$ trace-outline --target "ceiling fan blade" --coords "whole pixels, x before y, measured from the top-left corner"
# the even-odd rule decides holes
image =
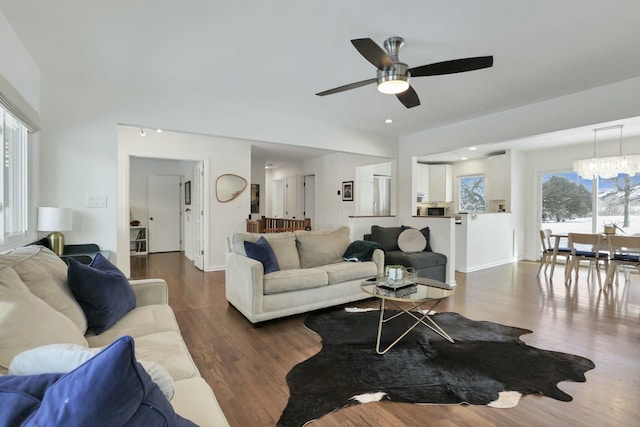
[[[414,89],[410,85],[407,90],[401,93],[395,94],[399,101],[407,108],[412,108],[420,105],[420,101],[418,96]]]
[[[417,77],[439,75],[457,73],[481,69],[491,67],[493,64],[493,56],[485,56],[481,57],[475,57],[459,59],[447,61],[425,65],[409,69],[411,77]]]
[[[363,57],[380,70],[385,70],[393,67],[393,62],[386,52],[370,38],[364,38],[360,39],[354,39],[350,41]]]
[[[373,78],[371,79],[365,80],[358,82],[353,83],[342,86],[316,93],[317,96],[323,96],[337,93],[345,91],[367,85],[372,83],[377,82],[377,78]]]

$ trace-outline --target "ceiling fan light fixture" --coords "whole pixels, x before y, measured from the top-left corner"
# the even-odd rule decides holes
[[[393,68],[388,70],[377,70],[377,76],[378,82],[377,87],[380,92],[386,94],[397,94],[406,91],[409,87],[410,74],[409,74],[407,65],[403,63],[395,63]]]
[[[397,76],[405,79],[400,78],[393,80],[386,80],[378,83],[378,89],[381,93],[388,94],[396,94],[401,93],[405,91],[409,88],[409,84],[405,76]]]

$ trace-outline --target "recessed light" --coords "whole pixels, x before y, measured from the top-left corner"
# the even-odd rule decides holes
[[[390,118],[386,118],[388,119],[385,119],[385,123],[390,124],[394,122],[394,120]]]
[[[472,151],[476,150],[478,148],[476,147],[469,147],[469,150]]]
[[[469,159],[466,157],[461,157],[461,161],[462,159],[463,161]]]
[[[154,130],[158,133],[162,133],[164,131],[161,129],[156,129]]]

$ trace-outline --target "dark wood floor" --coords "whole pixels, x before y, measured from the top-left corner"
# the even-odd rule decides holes
[[[439,311],[454,311],[476,320],[488,320],[535,331],[521,338],[536,347],[581,355],[594,361],[596,368],[586,373],[587,383],[562,382],[560,388],[574,397],[572,402],[562,402],[539,396],[525,396],[516,408],[498,409],[483,406],[437,405],[417,405],[383,402],[353,406],[325,416],[311,425],[321,426],[640,426],[640,410],[636,400],[640,392],[640,277],[634,274],[630,283],[622,283],[606,293],[586,281],[586,274],[581,274],[580,282],[569,287],[564,286],[562,267],[556,269],[553,283],[544,277],[536,277],[537,262],[522,262],[456,276],[458,285],[455,295],[440,305]],[[165,253],[132,258],[132,278],[163,277],[169,284],[169,298],[190,351],[202,375],[212,387],[230,424],[235,427],[274,426],[287,402],[289,391],[284,377],[291,368],[320,350],[319,336],[303,327],[304,315],[278,320],[255,328],[225,300],[224,272],[202,273],[180,253]],[[360,306],[375,306],[373,300],[356,304]]]

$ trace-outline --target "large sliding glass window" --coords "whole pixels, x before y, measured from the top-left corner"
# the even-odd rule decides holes
[[[542,226],[556,232],[582,232],[589,233],[602,232],[605,224],[614,223],[620,228],[616,231],[626,234],[640,233],[640,176],[630,177],[622,173],[615,178],[607,179],[583,179],[574,172],[565,172],[543,175],[542,182]],[[594,212],[593,206],[597,207]]]

